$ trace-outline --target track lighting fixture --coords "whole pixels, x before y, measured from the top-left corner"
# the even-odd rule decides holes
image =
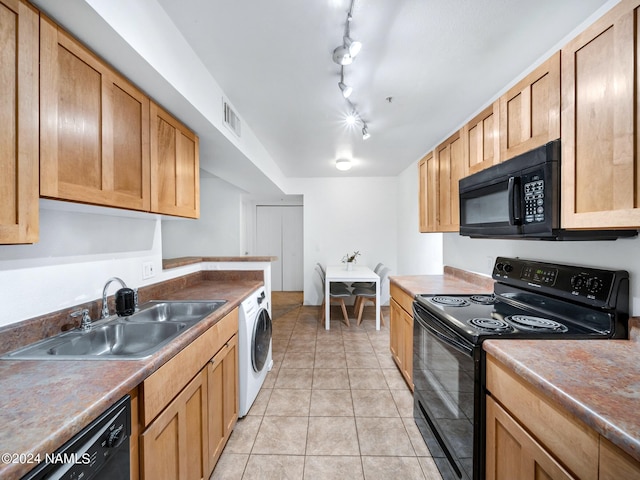
[[[369,135],[368,129],[366,123],[365,123],[362,129],[363,139],[364,140],[370,138],[370,133]]]
[[[344,68],[341,68],[341,78],[339,83],[338,84],[344,98],[349,98],[353,90],[351,86],[345,84],[344,81]]]
[[[350,36],[350,25],[353,20],[352,14],[355,0],[351,0],[350,7],[347,14],[343,39],[343,43],[334,50],[332,55],[333,61],[341,66],[340,75],[340,80],[338,84],[342,94],[351,108],[351,112],[347,117],[345,122],[349,125],[354,125],[358,122],[362,124],[362,131],[363,139],[367,140],[370,136],[366,122],[362,119],[353,103],[348,99],[353,92],[353,88],[344,82],[344,66],[351,64],[362,48],[361,42],[353,40]]]
[[[362,43],[358,41],[353,41],[349,36],[345,36],[343,45],[347,48],[352,59],[355,58],[360,51],[362,47]]]

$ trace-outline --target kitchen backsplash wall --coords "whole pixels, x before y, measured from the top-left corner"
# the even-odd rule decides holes
[[[120,277],[131,287],[139,287],[171,278],[172,272],[166,273],[162,272],[161,231],[160,216],[56,202],[41,201],[40,223],[41,235],[38,244],[0,246],[0,327],[99,298],[106,280],[114,276]],[[155,275],[151,278],[142,280],[142,263],[151,262]],[[110,296],[117,290],[116,286],[111,286]],[[189,273],[182,269],[179,274]],[[200,268],[194,265],[194,271]]]
[[[640,316],[640,238],[620,239],[615,241],[557,242],[514,240],[473,239],[460,236],[456,233],[444,234],[444,264],[468,270],[490,276],[496,256],[505,256],[587,266],[599,268],[628,270],[630,276],[630,307],[632,315]]]

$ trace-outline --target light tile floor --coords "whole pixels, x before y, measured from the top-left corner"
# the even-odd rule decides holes
[[[273,358],[275,363],[248,415],[238,422],[210,479],[314,479],[363,479],[370,480],[395,478],[441,480],[440,475],[413,420],[412,396],[389,353],[388,307],[383,307],[388,324],[376,332],[373,308],[365,308],[365,318],[359,327],[352,318],[350,328],[337,320],[331,322],[331,330],[327,331],[319,324],[319,307],[277,305],[274,298]],[[331,318],[342,318],[337,309]]]

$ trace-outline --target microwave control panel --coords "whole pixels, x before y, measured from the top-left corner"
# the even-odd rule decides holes
[[[542,222],[545,220],[545,207],[544,203],[545,183],[543,176],[538,174],[523,176],[524,215],[524,223],[528,224]]]

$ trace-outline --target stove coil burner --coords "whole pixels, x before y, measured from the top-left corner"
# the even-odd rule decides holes
[[[452,307],[464,307],[469,305],[469,302],[463,298],[458,297],[446,296],[437,296],[430,299],[431,302],[435,304]]]
[[[496,300],[494,295],[474,295],[470,297],[470,301],[476,304],[485,305],[492,305],[494,304]]]
[[[505,321],[493,318],[473,318],[468,320],[468,324],[484,331],[500,333],[513,331],[513,327],[507,323]]]
[[[568,328],[564,325],[558,322],[551,320],[539,317],[524,315],[514,315],[506,317],[506,320],[520,329],[525,330],[539,332],[545,331],[562,333],[568,331]]]

